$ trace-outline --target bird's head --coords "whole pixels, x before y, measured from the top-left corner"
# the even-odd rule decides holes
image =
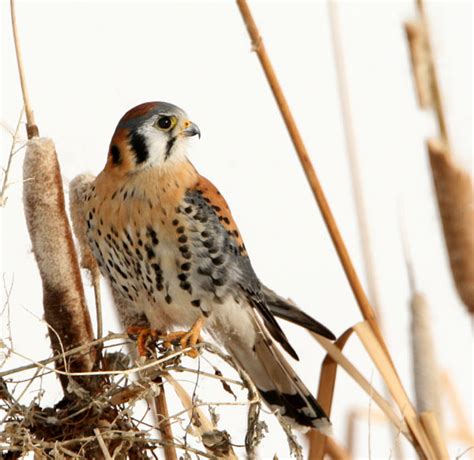
[[[164,102],[149,102],[137,106],[127,112],[119,122],[111,141],[108,155],[107,168],[111,168],[124,173],[131,173],[152,167],[164,168],[186,160],[186,152],[188,138],[196,135],[200,136],[200,129],[189,120],[187,114],[177,106]]]

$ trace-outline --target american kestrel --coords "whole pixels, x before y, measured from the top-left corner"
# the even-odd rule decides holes
[[[89,243],[103,275],[109,279],[112,287],[131,307],[130,317],[145,316],[151,327],[161,331],[186,330],[187,334],[171,332],[169,336],[181,337],[184,345],[197,343],[201,326],[226,349],[251,378],[266,403],[299,428],[316,428],[322,431],[330,430],[330,422],[321,407],[293,370],[277,347],[275,341],[294,358],[299,359],[271,312],[270,306],[277,315],[313,330],[331,339],[335,337],[326,328],[261,284],[253,269],[240,233],[232,217],[227,203],[215,186],[199,174],[187,158],[188,138],[200,134],[199,129],[180,108],[165,102],[151,102],[137,106],[125,114],[119,123],[112,138],[105,167],[92,184],[86,200],[86,214]]]

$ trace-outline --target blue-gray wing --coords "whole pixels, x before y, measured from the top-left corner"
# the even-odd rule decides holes
[[[269,332],[294,359],[299,358],[267,305],[261,284],[254,271],[242,240],[226,202],[214,186],[203,177],[195,188],[187,190],[185,194],[183,208],[181,212],[188,215],[188,223],[195,234],[201,238],[198,257],[200,261],[199,273],[204,279],[202,287],[213,293],[217,301],[223,296],[230,293],[237,296],[243,295],[251,306],[257,310],[265,326]]]

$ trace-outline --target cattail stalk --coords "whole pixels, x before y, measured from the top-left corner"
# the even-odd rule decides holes
[[[27,122],[26,126],[28,139],[39,136],[39,131],[35,121],[33,110],[32,110],[27,87],[23,61],[22,56],[16,19],[16,9],[14,0],[10,0],[11,18],[14,42],[17,62],[22,93],[24,102],[24,106]]]

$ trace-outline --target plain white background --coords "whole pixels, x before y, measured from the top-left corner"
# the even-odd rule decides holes
[[[360,320],[358,310],[273,99],[234,2],[31,1],[18,3],[17,12],[30,93],[41,135],[52,137],[56,144],[66,189],[70,180],[81,172],[99,173],[105,162],[108,144],[117,122],[126,110],[144,101],[163,100],[180,105],[201,128],[202,139],[193,143],[190,157],[201,173],[215,182],[230,204],[257,273],[265,283],[292,299],[338,334]],[[438,361],[455,383],[468,416],[472,420],[473,388],[471,322],[452,285],[423,139],[437,134],[433,116],[417,108],[403,24],[415,15],[414,1],[372,2],[349,1],[339,5],[355,129],[388,344],[407,390],[413,395],[411,379],[409,293],[398,228],[401,207],[413,255],[418,286],[428,296]],[[364,276],[342,127],[326,2],[315,1],[287,2],[255,1],[250,5],[358,272]],[[42,317],[41,285],[27,233],[22,208],[21,177],[22,152],[15,157],[6,207],[0,210],[2,222],[2,274],[8,287],[12,284],[10,325],[3,316],[2,334],[6,336],[11,325],[14,350],[33,359],[46,358],[50,352]],[[458,161],[471,170],[472,157],[472,7],[470,2],[427,2],[427,6],[451,136]],[[13,129],[22,106],[10,26],[8,2],[1,2],[2,100],[0,122]],[[375,410],[368,397],[341,371],[338,378],[332,416],[336,437],[344,443],[347,415],[352,409]],[[389,430],[373,421],[361,420],[357,425],[356,458],[390,458],[393,442]],[[302,358],[294,366],[310,388],[316,388],[323,353],[300,329],[285,324],[286,332]],[[265,416],[271,428],[261,447],[261,458],[288,457],[284,436],[270,416]],[[375,385],[380,387],[375,369],[355,340],[347,348],[349,356]],[[242,433],[242,412],[226,412],[221,424],[234,433]],[[44,402],[52,405],[59,397],[58,386],[50,378]],[[120,330],[111,308],[107,305],[105,330]],[[2,129],[1,149],[4,166],[12,139]],[[468,446],[450,442],[450,453],[453,458]],[[445,403],[446,426],[453,427],[450,406]],[[12,356],[4,367],[21,365],[26,361]],[[91,289],[87,285],[89,305],[94,305]],[[404,444],[406,459],[415,454]],[[462,458],[472,458],[472,451]]]

